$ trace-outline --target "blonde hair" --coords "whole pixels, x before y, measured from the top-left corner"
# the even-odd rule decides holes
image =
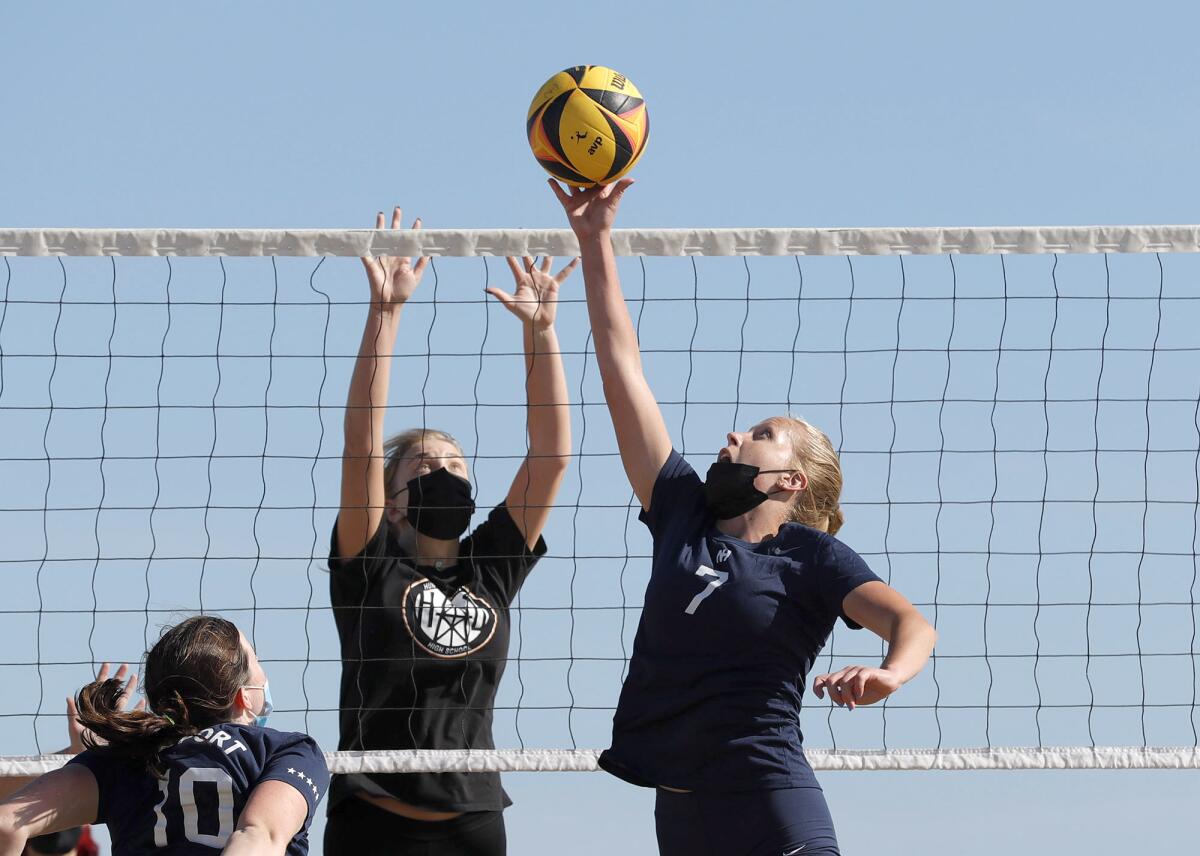
[[[829,438],[824,432],[801,419],[790,415],[778,418],[791,428],[793,447],[793,464],[807,477],[807,488],[801,492],[790,510],[790,520],[834,534],[843,526],[844,518],[839,502],[843,484],[843,476],[838,456]]]
[[[385,441],[384,448],[385,463],[384,482],[390,492],[392,482],[401,459],[405,458],[414,447],[422,446],[430,440],[437,440],[449,443],[465,458],[461,444],[451,435],[441,430],[426,428],[412,428],[394,435]]]

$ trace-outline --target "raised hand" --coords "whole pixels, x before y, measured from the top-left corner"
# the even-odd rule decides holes
[[[395,308],[407,301],[415,290],[429,261],[429,257],[421,257],[415,261],[407,257],[396,257],[388,256],[378,257],[368,256],[361,259],[367,272],[373,301],[382,308]],[[391,229],[401,229],[402,210],[395,206],[391,220]],[[378,212],[375,229],[385,229],[385,217],[383,212]],[[418,217],[413,224],[413,230],[421,229],[421,221]]]
[[[614,224],[620,201],[626,190],[634,183],[633,179],[625,178],[613,184],[584,189],[576,188],[565,190],[552,178],[548,182],[567,214],[569,225],[581,241],[609,232]]]
[[[882,700],[897,690],[903,683],[896,674],[886,669],[861,666],[851,666],[835,672],[821,675],[814,680],[813,689],[818,698],[824,698],[825,691],[829,692],[830,698],[833,703],[851,710],[860,705],[870,705]]]
[[[487,288],[485,292],[496,298],[502,305],[525,323],[532,324],[534,328],[543,330],[552,326],[555,321],[559,288],[579,263],[579,258],[574,259],[555,275],[551,276],[550,271],[553,259],[545,256],[540,266],[529,255],[523,258],[524,266],[514,257],[506,258],[514,277],[515,286],[512,294],[495,287]]]
[[[78,754],[85,750],[84,735],[89,733],[78,720],[78,711],[74,697],[69,696],[66,700],[68,723],[69,744],[65,754]],[[127,664],[121,664],[113,677],[117,680],[124,680],[125,684],[122,691],[120,707],[125,708],[133,698],[138,686],[138,673],[131,674]],[[97,682],[109,679],[110,671],[110,664],[106,662],[101,665],[96,678]],[[147,704],[143,698],[134,706],[133,710],[144,710]],[[103,742],[91,735],[93,743]]]

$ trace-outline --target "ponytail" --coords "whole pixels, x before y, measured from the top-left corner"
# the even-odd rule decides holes
[[[249,663],[236,625],[215,616],[196,616],[166,630],[146,656],[143,683],[149,710],[124,710],[124,685],[119,679],[96,681],[81,689],[77,698],[78,720],[90,733],[83,736],[88,748],[125,758],[161,778],[166,772],[160,753],[184,738],[232,717],[235,694],[249,680]]]
[[[145,710],[124,710],[124,683],[116,679],[91,682],[79,691],[76,702],[79,722],[86,730],[83,737],[84,744],[90,749],[95,749],[124,758],[160,777],[164,773],[160,757],[161,751],[199,730],[188,722],[186,706],[182,704],[172,705],[172,712],[152,712]]]
[[[838,456],[827,434],[801,419],[785,417],[791,428],[793,447],[793,462],[808,480],[807,488],[801,492],[790,510],[790,520],[821,530],[834,535],[844,523],[844,516],[839,503],[843,484],[843,477]]]

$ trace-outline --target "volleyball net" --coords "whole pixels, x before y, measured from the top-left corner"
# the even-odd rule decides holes
[[[818,769],[933,769],[1197,766],[1197,621],[1200,454],[1200,226],[1059,228],[619,230],[613,238],[647,373],[677,447],[703,473],[729,431],[781,412],[802,416],[831,435],[845,470],[843,539],[938,626],[939,646],[926,671],[886,702],[849,713],[807,696],[801,722],[810,759]],[[405,313],[394,359],[386,428],[439,427],[461,440],[472,469],[480,516],[502,499],[526,450],[524,368],[518,323],[482,289],[512,284],[502,255],[575,255],[575,239],[566,231],[44,230],[0,230],[0,565],[4,573],[0,776],[49,770],[66,738],[64,698],[90,679],[101,661],[138,663],[163,626],[198,610],[230,617],[253,639],[278,703],[273,726],[310,732],[325,748],[336,746],[340,656],[328,596],[328,544],[338,504],[344,399],[369,297],[358,255],[430,255],[436,257]],[[332,753],[336,771],[591,769],[607,739],[649,572],[650,543],[621,467],[590,343],[580,274],[562,287],[558,325],[571,395],[574,457],[545,534],[549,549],[513,605],[509,663],[495,707],[496,750]],[[837,629],[815,670],[877,661],[884,648],[873,634]]]

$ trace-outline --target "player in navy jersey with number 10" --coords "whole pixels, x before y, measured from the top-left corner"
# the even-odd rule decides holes
[[[108,825],[115,856],[153,852],[181,856],[201,856],[219,851],[230,856],[304,855],[308,852],[307,829],[330,780],[323,755],[311,737],[264,727],[271,707],[267,678],[250,645],[231,622],[211,616],[196,616],[168,629],[147,655],[143,683],[149,710],[124,711],[124,686],[120,680],[98,680],[80,690],[76,706],[89,748],[60,769],[44,775],[0,804],[0,856],[18,856],[29,838],[90,823]]]
[[[867,627],[891,644],[881,667],[852,666],[814,679],[814,692],[848,708],[881,701],[918,673],[931,653],[936,633],[906,598],[882,582],[855,552],[832,536],[842,524],[840,463],[826,435],[799,418],[775,417],[729,436],[703,481],[673,448],[661,412],[644,376],[637,339],[621,292],[610,234],[621,197],[632,182],[624,180],[613,185],[569,192],[550,181],[580,242],[588,309],[597,357],[625,471],[644,509],[641,517],[654,538],[652,569],[628,672],[614,717],[613,744],[600,758],[602,768],[634,784],[657,788],[655,816],[660,853],[670,856],[788,856],[838,853],[837,840],[823,794],[803,753],[799,716],[806,677],[839,617],[851,628]]]

